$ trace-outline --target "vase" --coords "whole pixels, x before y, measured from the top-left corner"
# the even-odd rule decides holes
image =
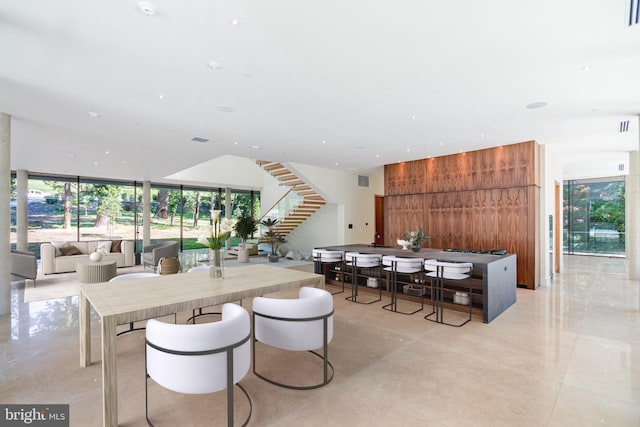
[[[209,256],[209,271],[211,279],[220,279],[224,278],[224,251],[221,249],[211,249]]]
[[[412,248],[411,248],[413,252],[420,252],[421,248],[420,246],[412,246]]]

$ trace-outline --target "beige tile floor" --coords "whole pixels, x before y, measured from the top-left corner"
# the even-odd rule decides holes
[[[335,336],[329,351],[336,370],[334,382],[320,390],[302,392],[281,389],[259,380],[251,373],[242,381],[253,398],[252,426],[597,426],[640,426],[640,347],[639,282],[625,279],[625,259],[565,256],[565,272],[554,279],[552,285],[533,291],[518,289],[517,303],[488,326],[477,317],[460,329],[426,322],[420,314],[405,316],[380,309],[386,301],[367,306],[344,301],[344,294],[335,296]],[[101,383],[98,322],[94,322],[93,366],[79,368],[77,297],[22,304],[24,287],[19,283],[12,291],[12,314],[0,319],[0,403],[70,403],[71,426],[97,426],[101,424]],[[121,426],[146,426],[144,415],[144,332],[138,332],[118,338],[119,404]],[[157,426],[188,426],[225,425],[224,396],[183,396],[151,386],[151,414]],[[295,367],[290,355],[275,354],[262,347],[264,361],[282,370],[310,378],[310,374]],[[238,402],[237,413],[246,411],[246,406]]]

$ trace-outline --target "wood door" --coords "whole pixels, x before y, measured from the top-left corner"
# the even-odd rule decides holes
[[[375,198],[375,237],[374,241],[375,245],[385,245],[385,238],[384,215],[384,196],[380,196],[376,195]]]

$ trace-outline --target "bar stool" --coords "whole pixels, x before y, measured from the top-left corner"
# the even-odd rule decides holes
[[[431,296],[433,309],[431,313],[425,316],[425,319],[438,323],[459,327],[467,323],[471,320],[472,308],[472,292],[470,274],[473,267],[472,263],[465,262],[461,263],[440,261],[432,259],[424,260],[424,267],[427,272],[426,276],[431,278]],[[458,289],[464,285],[460,282],[467,280],[468,292],[468,302],[469,314],[468,319],[459,324],[448,323],[444,321],[444,293],[449,292],[454,294],[453,300],[456,301],[459,292],[454,288],[449,288],[445,287],[445,280],[450,281],[459,281],[456,285]],[[435,320],[429,317],[435,315]]]
[[[421,285],[419,288],[421,303],[419,309],[409,312],[402,311],[398,310],[397,305],[398,279],[398,273],[408,275],[412,278],[419,273],[418,277],[422,278],[423,265],[424,261],[422,258],[416,258],[389,256],[384,256],[382,259],[383,269],[389,273],[390,278],[389,283],[391,299],[390,303],[381,308],[394,312],[407,315],[412,315],[424,309],[424,290]],[[411,284],[406,286],[413,286],[414,280],[410,280]]]
[[[358,296],[358,277],[361,275],[367,278],[367,282],[371,281],[372,284],[375,279],[376,283],[380,279],[380,275],[382,256],[381,254],[376,254],[353,252],[346,252],[344,257],[345,261],[345,271],[351,272],[352,284],[352,295],[344,299],[353,302],[363,304],[370,304],[381,301],[382,289],[379,282],[377,286],[379,290],[379,295],[378,299],[366,302],[357,300]]]
[[[344,291],[344,253],[341,251],[322,249],[312,249],[312,255],[314,263],[314,273],[325,275],[325,266],[336,271],[340,271],[340,280],[342,284],[342,289],[339,291],[331,293],[333,295],[345,292]]]

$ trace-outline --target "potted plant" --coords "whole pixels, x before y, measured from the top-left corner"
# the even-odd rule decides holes
[[[404,240],[411,243],[411,247],[414,252],[419,252],[423,241],[427,241],[429,239],[429,235],[424,232],[421,227],[417,227],[414,231],[405,232],[403,236]]]
[[[269,262],[279,262],[279,257],[277,251],[280,244],[285,242],[285,240],[274,228],[278,223],[278,219],[267,218],[260,223],[267,228],[267,231],[263,233],[262,237],[262,241],[270,243],[271,247],[271,252],[268,256]]]
[[[249,252],[246,246],[246,242],[249,237],[251,237],[258,227],[258,220],[257,220],[251,216],[244,215],[239,218],[234,226],[235,233],[242,239],[241,247],[238,251],[238,262],[249,262]]]

